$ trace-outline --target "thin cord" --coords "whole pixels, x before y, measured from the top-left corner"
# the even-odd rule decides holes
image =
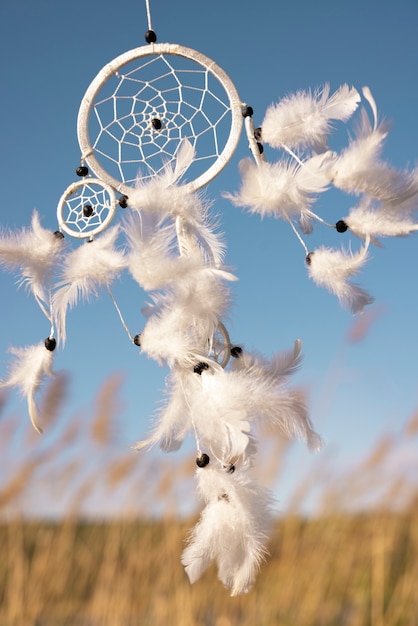
[[[145,0],[147,16],[148,24],[148,30],[154,30],[152,29],[151,16],[149,2],[149,0]]]
[[[305,243],[300,235],[297,230],[293,223],[289,218],[288,220],[287,220],[290,225],[292,229],[296,235],[299,241],[303,247],[307,256],[309,253],[309,251]]]
[[[134,343],[134,339],[131,334],[126,324],[119,307],[110,289],[110,287],[108,287],[108,292],[110,296],[115,307],[121,322],[131,342]]]

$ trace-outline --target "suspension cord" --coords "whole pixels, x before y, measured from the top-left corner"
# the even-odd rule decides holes
[[[149,0],[145,0],[147,16],[148,24],[148,30],[153,30],[151,20],[151,16],[150,9]]]

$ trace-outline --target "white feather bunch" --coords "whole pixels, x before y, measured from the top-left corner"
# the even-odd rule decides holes
[[[167,288],[164,293],[153,294],[154,307],[149,308],[149,318],[141,336],[141,348],[149,356],[161,364],[167,364],[171,367],[177,364],[188,366],[196,362],[197,355],[207,354],[208,340],[213,334],[219,319],[224,317],[230,304],[230,295],[229,290],[224,283],[224,279],[231,279],[235,278],[226,272],[208,267],[200,267],[194,271],[190,271]]]
[[[49,292],[51,285],[51,279],[54,268],[59,264],[59,259],[64,247],[64,242],[62,238],[58,237],[51,231],[45,229],[41,226],[38,213],[35,209],[32,216],[30,229],[24,228],[14,233],[0,235],[0,265],[10,270],[20,270],[22,278],[21,283],[26,285],[37,299],[49,304]]]
[[[323,152],[327,146],[327,136],[332,129],[332,120],[347,121],[355,111],[360,101],[360,95],[356,89],[345,84],[330,96],[330,84],[325,84],[322,89],[316,89],[313,94],[309,90],[297,92],[283,98],[279,103],[271,105],[267,110],[262,125],[262,140],[274,148],[285,148],[297,149],[311,148],[317,152]]]
[[[194,216],[198,216],[202,212],[203,200],[198,195],[188,191],[178,183],[193,161],[194,157],[194,149],[188,140],[183,140],[178,151],[175,165],[173,166],[169,163],[165,166],[163,172],[159,175],[147,180],[143,180],[138,176],[135,187],[129,194],[129,206],[143,213],[150,213],[161,216],[185,216],[190,219]]]
[[[317,155],[300,164],[293,162],[282,160],[276,163],[265,162],[258,166],[252,159],[245,159],[240,162],[240,172],[242,179],[242,185],[240,191],[236,195],[225,194],[235,205],[249,208],[251,213],[257,213],[263,216],[272,216],[288,220],[295,217],[300,219],[316,199],[316,195],[324,191],[329,185],[329,177],[330,159],[334,158],[329,151],[323,155]]]
[[[160,448],[167,452],[175,451],[180,448],[185,437],[192,427],[189,408],[186,401],[185,392],[185,387],[187,383],[187,379],[190,375],[188,371],[180,368],[175,368],[170,373],[166,382],[166,394],[168,398],[155,417],[156,419],[156,426],[150,436],[146,439],[137,443],[133,448],[138,451],[144,448],[148,448],[158,444]]]
[[[37,432],[41,434],[42,430],[39,424],[38,411],[35,399],[35,395],[42,383],[45,377],[54,375],[52,370],[53,362],[53,352],[47,349],[43,343],[41,343],[21,348],[11,348],[10,351],[14,356],[15,360],[10,369],[9,376],[6,381],[0,381],[0,387],[13,387],[18,388],[27,400],[29,415],[32,423]]]
[[[197,471],[198,493],[206,505],[197,524],[190,535],[188,544],[182,555],[182,562],[189,579],[192,584],[198,580],[211,562],[215,562],[218,569],[218,577],[225,586],[231,590],[231,597],[248,592],[253,584],[260,565],[267,553],[266,545],[271,523],[270,509],[272,501],[270,493],[256,485],[244,474],[240,472],[230,474],[218,467],[209,467]]]
[[[376,237],[401,236],[406,236],[418,230],[418,224],[415,222],[412,214],[418,210],[418,203],[416,199],[412,198],[403,202],[396,203],[382,202],[374,200],[366,196],[362,198],[358,205],[350,210],[348,216],[343,218],[344,221],[355,235],[364,239],[369,237],[373,243],[378,244]]]
[[[232,375],[241,379],[243,389],[245,389],[245,405],[251,421],[273,431],[277,431],[283,436],[289,439],[297,438],[303,440],[311,450],[319,450],[322,446],[322,441],[320,437],[313,429],[307,408],[306,397],[302,390],[288,387],[288,379],[300,366],[302,360],[301,353],[301,341],[296,340],[293,350],[275,354],[270,359],[244,351],[234,361],[232,366],[233,370]]]
[[[124,254],[116,249],[115,245],[119,230],[117,226],[112,228],[93,241],[84,243],[67,256],[62,272],[62,278],[57,284],[58,289],[53,295],[53,307],[56,320],[59,340],[64,344],[66,340],[66,317],[67,309],[76,305],[80,298],[85,300],[98,295],[99,288],[106,287],[108,288],[126,266]]]
[[[239,459],[246,463],[246,451],[250,441],[250,414],[248,410],[246,382],[219,367],[215,368],[212,364],[208,370],[203,371],[200,376],[191,376],[185,390],[188,405],[201,443],[225,466],[237,463]]]
[[[365,244],[357,253],[353,254],[351,251],[331,249],[323,246],[310,253],[307,258],[308,274],[317,285],[325,288],[330,292],[337,296],[342,306],[346,307],[354,313],[362,312],[365,306],[372,303],[373,299],[367,292],[357,285],[349,283],[348,280],[362,269],[368,258],[368,250],[370,241],[367,237]]]
[[[223,257],[225,248],[219,237],[211,231],[209,225],[202,223],[197,227],[196,223],[192,226],[188,224],[182,226],[182,253],[179,257],[178,231],[175,223],[157,219],[153,215],[143,215],[133,211],[126,219],[124,227],[129,246],[129,252],[127,256],[127,265],[131,274],[141,287],[148,291],[165,287],[190,273],[203,270],[206,266],[205,251],[209,250],[210,260],[214,262],[213,269],[223,273],[220,264]],[[206,245],[204,250],[199,246],[198,241],[204,241]],[[229,274],[229,280],[233,277],[227,271],[225,278]]]

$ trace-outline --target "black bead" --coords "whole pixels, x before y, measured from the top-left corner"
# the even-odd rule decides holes
[[[254,129],[254,137],[256,140],[257,141],[261,141],[262,135],[262,129],[261,127]]]
[[[242,116],[245,117],[250,117],[252,116],[254,112],[252,107],[250,106],[245,106],[242,110]]]
[[[53,232],[54,236],[58,239],[62,239],[64,238],[64,234],[61,231],[57,230]]]
[[[201,375],[204,370],[209,369],[209,365],[205,362],[201,362],[197,364],[194,367],[193,371],[198,374]]]
[[[154,30],[148,30],[145,34],[145,41],[150,44],[153,43],[155,43],[157,40],[157,36]]]
[[[88,204],[85,204],[83,208],[83,215],[88,218],[92,216],[94,214],[94,210],[92,206]]]
[[[344,220],[339,220],[335,225],[337,232],[342,233],[346,232],[348,230],[348,226]]]
[[[234,464],[231,464],[228,468],[228,473],[232,473],[231,474],[235,472],[235,468],[236,469]]]
[[[76,170],[76,174],[81,177],[84,177],[88,175],[89,171],[87,167],[85,166],[78,166]]]
[[[308,265],[312,264],[311,263],[311,258],[314,253],[315,252],[311,252],[306,256],[305,261],[307,264]]]
[[[239,346],[233,346],[230,351],[231,356],[235,358],[239,358],[241,355],[243,351],[241,347]]]
[[[202,456],[196,458],[196,465],[200,468],[206,467],[209,463],[210,461],[210,457],[206,454],[204,453],[200,455]]]
[[[264,149],[263,145],[259,142],[257,142],[257,146],[259,151],[259,154],[263,154],[264,150]]]
[[[136,346],[140,347],[141,346],[141,342],[140,340],[141,336],[140,334],[136,334],[133,340],[133,342]]]
[[[153,127],[155,130],[159,130],[162,128],[162,124],[161,120],[157,118],[153,118],[151,121],[151,123]]]
[[[123,195],[119,198],[118,202],[119,206],[124,209],[128,207],[128,196],[124,195]]]
[[[56,347],[56,339],[52,337],[48,337],[47,339],[46,337],[44,344],[45,344],[45,348],[49,351],[54,351]]]

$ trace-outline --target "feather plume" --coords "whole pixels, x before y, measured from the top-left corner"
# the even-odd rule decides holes
[[[193,227],[187,224],[182,227],[182,256],[178,255],[178,236],[175,224],[160,222],[147,215],[141,217],[139,213],[132,212],[125,221],[125,229],[130,251],[127,257],[127,265],[131,274],[138,284],[146,290],[154,290],[163,288],[178,280],[194,273],[209,269],[228,280],[235,280],[234,276],[219,266],[224,252],[224,245],[214,234],[210,235],[210,227],[203,225]],[[214,264],[211,268],[207,268],[204,252],[198,244],[203,238],[207,245],[205,249],[210,251],[209,254]]]
[[[350,193],[365,194],[383,201],[394,202],[403,202],[418,193],[418,173],[417,169],[411,172],[398,170],[380,159],[385,140],[389,131],[389,126],[387,122],[378,124],[376,104],[369,90],[363,89],[373,113],[373,119],[370,120],[365,109],[361,110],[360,122],[357,126],[355,138],[351,140],[348,146],[335,161],[330,170],[333,184],[338,188]]]
[[[189,373],[177,368],[171,372],[167,380],[167,384],[166,393],[168,398],[164,405],[158,412],[156,416],[157,424],[150,437],[145,440],[138,442],[133,448],[138,451],[144,448],[149,448],[157,444],[166,452],[174,451],[180,448],[186,434],[192,427],[189,410],[184,393],[185,383],[184,378]]]
[[[199,215],[203,202],[197,194],[192,193],[179,184],[179,181],[193,161],[194,157],[194,149],[189,141],[185,139],[181,143],[177,153],[175,164],[167,163],[161,175],[143,181],[138,175],[135,188],[129,194],[129,206],[144,213],[151,213],[161,217],[169,215],[175,216],[180,215],[190,218]]]
[[[296,217],[301,217],[314,201],[317,194],[325,190],[329,184],[329,174],[330,160],[335,157],[329,152],[323,155],[317,155],[300,164],[283,160],[273,164],[264,162],[259,166],[250,159],[245,159],[240,162],[240,171],[242,178],[242,185],[238,195],[225,194],[235,205],[249,208],[251,213],[259,213],[262,217],[270,215],[287,220]]]
[[[189,579],[192,584],[198,580],[211,562],[215,560],[218,570],[218,576],[222,583],[231,590],[231,597],[248,592],[253,584],[260,565],[267,553],[266,544],[271,524],[271,516],[270,509],[272,501],[270,494],[249,480],[245,474],[238,472],[230,474],[217,467],[208,467],[197,472],[198,490],[200,496],[206,505],[197,524],[190,535],[188,543],[182,555],[182,562]]]
[[[243,351],[239,358],[234,359],[233,366],[233,375],[242,379],[242,388],[246,390],[245,405],[250,417],[248,419],[257,424],[272,431],[277,431],[283,436],[289,439],[297,438],[303,440],[311,450],[319,450],[322,446],[322,441],[320,437],[313,429],[307,408],[305,395],[301,390],[289,388],[288,383],[288,377],[298,370],[302,360],[301,353],[301,342],[297,339],[293,350],[273,355],[271,359]]]
[[[21,283],[26,285],[37,299],[49,304],[49,292],[52,272],[58,261],[63,249],[63,239],[57,236],[51,231],[45,229],[41,226],[38,212],[34,211],[32,217],[30,230],[25,228],[15,233],[3,234],[0,238],[0,264],[8,270],[21,270]]]
[[[213,334],[219,320],[225,315],[230,303],[230,294],[223,281],[235,278],[226,272],[211,267],[200,267],[191,271],[176,281],[162,294],[157,293],[153,295],[154,306],[148,310],[149,318],[141,336],[141,348],[149,356],[161,364],[167,364],[171,367],[178,363],[188,366],[196,362],[196,355],[207,354],[208,340]]]
[[[350,251],[330,249],[323,246],[308,255],[307,260],[308,274],[317,285],[325,288],[338,297],[341,305],[349,309],[354,313],[358,313],[362,311],[365,306],[373,302],[373,298],[364,290],[355,284],[351,284],[347,281],[359,272],[368,259],[369,238],[367,238],[364,246],[355,254]]]
[[[43,342],[23,348],[11,348],[10,351],[14,356],[15,360],[11,367],[8,379],[0,382],[0,387],[17,387],[27,399],[29,415],[32,423],[36,431],[41,434],[42,430],[39,425],[38,411],[35,399],[35,395],[42,383],[43,379],[47,376],[53,376],[52,365],[53,367],[53,351],[47,350]]]
[[[327,136],[332,129],[332,120],[347,121],[356,109],[360,101],[360,95],[356,89],[343,84],[333,95],[329,96],[330,88],[329,84],[325,84],[323,88],[313,91],[299,91],[282,99],[279,103],[272,105],[267,109],[262,125],[262,133],[263,141],[275,148],[291,149],[312,148],[317,152],[323,152],[327,146]]]
[[[126,266],[126,261],[123,253],[116,250],[115,244],[118,233],[118,227],[116,226],[104,233],[98,238],[83,244],[67,256],[62,273],[62,278],[57,284],[58,289],[53,296],[53,307],[56,318],[59,340],[65,345],[66,331],[65,327],[67,308],[77,305],[79,298],[86,299],[97,296],[99,288],[104,287],[108,288],[112,282]]]
[[[418,209],[417,201],[413,198],[404,202],[397,203],[379,202],[365,196],[357,206],[351,209],[348,215],[342,219],[355,235],[365,239],[369,236],[373,243],[378,244],[376,237],[401,236],[406,236],[418,230],[418,225],[414,220],[412,216],[413,212]]]

